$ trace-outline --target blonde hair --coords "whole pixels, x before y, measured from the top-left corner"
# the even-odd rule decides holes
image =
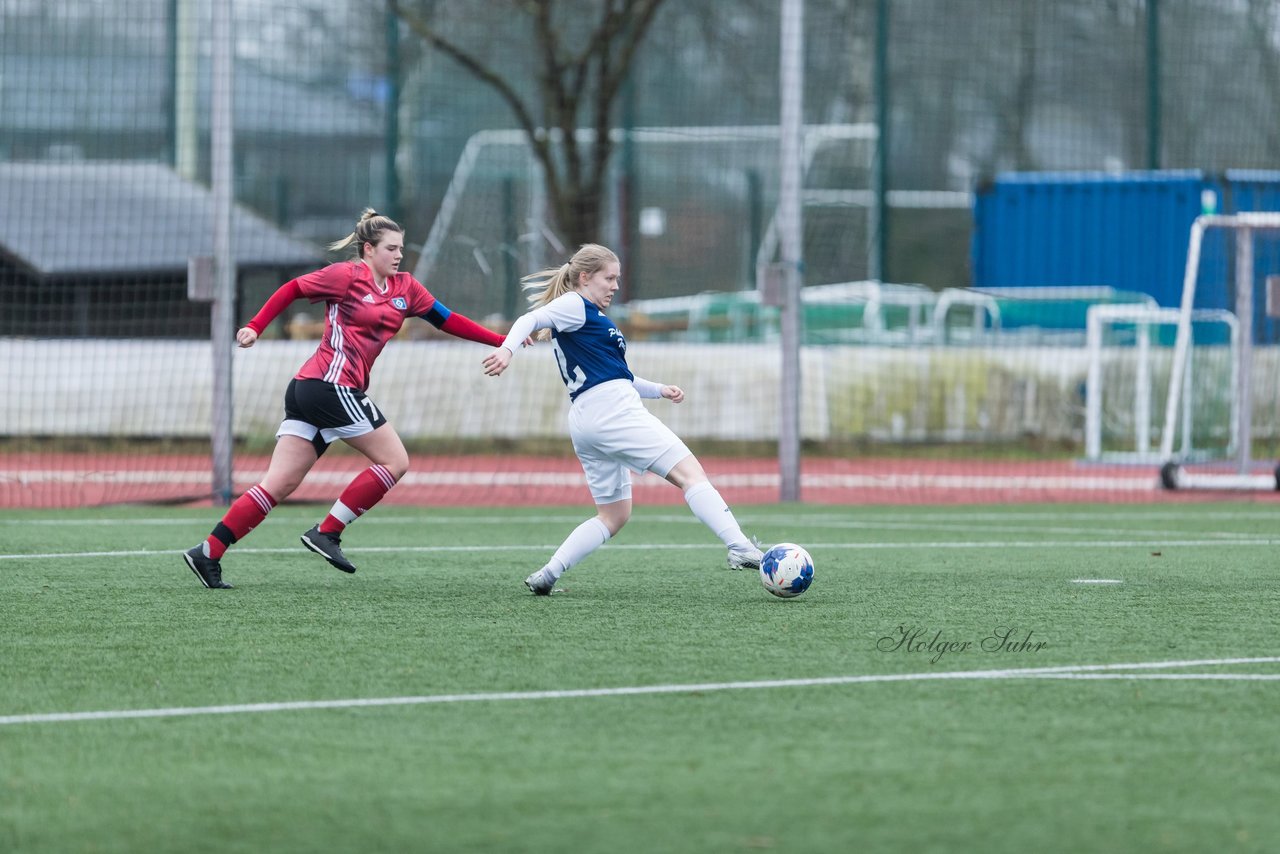
[[[619,259],[613,251],[599,244],[583,244],[568,262],[557,268],[548,268],[522,277],[521,284],[526,293],[527,300],[534,308],[539,307],[573,290],[579,284],[581,274],[592,276],[609,263],[619,263]],[[547,340],[550,336],[550,330],[539,330],[534,337],[539,340]]]
[[[590,277],[609,263],[619,263],[619,259],[613,251],[599,244],[583,244],[568,262],[557,268],[548,268],[522,277],[521,283],[530,304],[535,308],[546,304],[562,295],[571,291],[577,286],[581,273]]]
[[[379,214],[372,208],[366,208],[362,213],[354,231],[342,239],[328,245],[328,250],[336,252],[354,244],[356,260],[362,259],[364,254],[364,245],[369,244],[378,245],[387,231],[403,234],[403,230],[394,220]]]

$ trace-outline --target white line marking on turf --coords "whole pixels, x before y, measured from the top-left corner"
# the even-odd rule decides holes
[[[582,512],[569,512],[559,515],[523,515],[492,517],[470,516],[433,516],[429,512],[421,516],[389,515],[361,517],[361,525],[410,524],[414,525],[431,524],[455,525],[460,523],[483,525],[508,525],[521,523],[540,524],[549,522],[564,523],[577,523],[583,520]],[[161,526],[165,527],[182,526],[196,528],[207,527],[207,515],[197,518],[140,519],[124,517],[64,518],[52,519],[0,519],[0,526],[26,527],[33,526]],[[655,517],[636,514],[633,521],[689,521],[701,524],[695,517]],[[282,517],[289,514],[276,511],[272,518]]]
[[[446,552],[495,552],[533,550],[555,550],[559,545],[534,545],[451,546],[421,546],[346,548],[344,552],[415,553]],[[163,549],[132,550],[62,553],[0,554],[0,560],[23,559],[64,559],[82,557],[94,558],[103,557],[172,557],[181,555],[181,550]],[[235,549],[235,554],[290,554],[301,553],[298,548],[264,548],[245,547]],[[648,548],[660,548],[663,546],[652,546]]]
[[[1051,673],[1047,674],[1029,674],[1028,678],[1075,680],[1155,680],[1178,681],[1280,681],[1280,674],[1220,673],[1190,673],[1182,674],[1160,673]]]
[[[1280,663],[1280,657],[1143,662],[1122,664],[1071,665],[1036,668],[862,675],[778,680],[658,685],[587,689],[451,694],[398,697],[280,702],[211,706],[25,714],[0,716],[0,726],[23,724],[176,717],[223,714],[247,714],[268,712],[420,705],[677,694],[879,683],[949,680],[986,680],[1036,678],[1096,678],[1129,679],[1137,678],[1198,679],[1280,679],[1280,674],[1128,674],[1115,671],[1164,669],[1190,667]]]
[[[1124,582],[1119,579],[1073,579],[1071,583],[1084,584],[1121,584]]]
[[[898,550],[937,549],[941,550],[1000,549],[1140,548],[1274,546],[1280,545],[1280,538],[1256,538],[1245,540],[1121,540],[1097,541],[1017,541],[933,542],[805,543],[808,550]],[[554,551],[559,544],[531,544],[523,545],[400,546],[344,547],[344,551],[354,554],[393,553],[416,553],[420,554],[472,552]],[[24,560],[114,557],[178,556],[182,551],[175,549],[144,549],[136,550],[48,553],[0,554],[0,560]],[[724,548],[720,545],[704,543],[681,544],[664,543],[634,544],[609,544],[601,548],[613,550],[674,550]],[[234,549],[236,554],[298,554],[299,548],[261,548],[246,547]]]
[[[912,523],[992,522],[1005,524],[1030,521],[1081,522],[1096,520],[1114,522],[1120,512],[1124,518],[1143,521],[1184,521],[1186,514],[1169,511],[1137,511],[1121,508],[1109,513],[1075,512],[1070,506],[1051,513],[1024,510],[1012,505],[997,513],[910,511]],[[581,513],[497,516],[439,515],[429,508],[421,515],[371,514],[361,518],[361,525],[406,524],[430,524],[453,525],[460,523],[503,525],[529,523],[582,521]],[[857,507],[841,514],[821,513],[797,515],[788,519],[787,526],[805,527],[818,526],[856,527],[903,524],[901,508],[890,513],[879,507]],[[96,516],[91,518],[30,519],[26,518],[0,518],[0,527],[129,525],[136,526],[205,526],[205,518],[144,519]],[[1252,511],[1245,509],[1226,511],[1207,511],[1197,506],[1194,513],[1198,519],[1253,520],[1274,521],[1275,510]],[[649,522],[702,524],[689,514],[655,515],[638,509],[632,518],[632,523]],[[754,507],[744,507],[741,512],[735,511],[740,520],[757,518]],[[278,509],[273,516],[286,514]],[[856,515],[857,521],[850,520],[850,515]]]
[[[973,520],[945,521],[913,516],[913,521],[863,520],[823,517],[799,518],[787,522],[787,527],[793,529],[815,528],[884,531],[898,530],[909,531],[920,530],[974,532]],[[491,519],[452,516],[432,517],[381,516],[361,519],[362,526],[370,525],[437,524],[449,526],[460,524],[500,524],[506,526],[514,524],[574,524],[581,520],[581,514],[503,517]],[[1010,525],[984,525],[981,530],[985,534],[1008,533],[1026,534],[1033,531],[1048,534],[1098,537],[1102,535],[1154,538],[1181,535],[1184,531],[1142,530],[1112,528],[1035,525],[1020,521]],[[0,519],[0,526],[12,525],[55,527],[119,526],[183,527],[199,530],[206,522],[187,519],[160,519],[140,520],[99,518],[95,519],[51,519],[17,520]],[[665,516],[634,516],[634,522],[701,525],[701,521],[691,515]],[[1243,532],[1206,531],[1201,536],[1231,540],[1247,540],[1257,535]]]

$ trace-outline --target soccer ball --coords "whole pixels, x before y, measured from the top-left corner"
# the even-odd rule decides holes
[[[793,543],[779,543],[771,548],[763,555],[760,565],[760,577],[763,585],[771,594],[783,598],[793,598],[805,592],[813,581],[814,565],[811,557],[805,549]]]

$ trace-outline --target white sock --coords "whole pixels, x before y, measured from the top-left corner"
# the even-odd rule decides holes
[[[608,529],[598,517],[592,517],[575,528],[556,551],[546,566],[547,571],[553,578],[558,580],[564,572],[585,558],[597,548],[604,544],[611,536]]]
[[[348,507],[339,499],[333,506],[328,514],[341,522],[345,525],[349,525],[360,515]]]
[[[752,544],[741,529],[732,512],[712,484],[707,480],[690,487],[684,494],[685,499],[695,516],[701,521],[729,548],[748,548]]]

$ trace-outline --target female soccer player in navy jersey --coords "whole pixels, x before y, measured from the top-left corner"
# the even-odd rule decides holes
[[[265,478],[237,499],[206,540],[184,553],[186,563],[207,588],[231,588],[222,578],[220,560],[227,548],[248,534],[280,502],[293,492],[333,440],[341,439],[367,457],[371,465],[352,480],[324,519],[301,537],[303,544],[342,571],[353,573],[357,568],[341,553],[340,536],[346,526],[375,505],[409,469],[408,454],[398,434],[365,393],[375,359],[408,317],[419,316],[453,336],[497,347],[503,337],[446,308],[415,278],[398,270],[404,245],[402,229],[392,220],[366,208],[352,234],[328,247],[335,251],[354,246],[356,259],[333,264],[285,283],[236,335],[240,348],[252,347],[264,329],[294,300],[303,297],[326,305],[324,336],[316,352],[300,369],[285,391],[285,415],[277,433],[277,442]]]
[[[534,594],[548,595],[562,574],[616,534],[629,519],[632,506],[630,472],[652,471],[681,489],[692,512],[726,544],[730,569],[759,568],[761,549],[743,533],[734,516],[686,445],[640,403],[641,398],[664,398],[678,404],[685,398],[682,389],[635,377],[625,360],[626,340],[605,312],[619,287],[620,265],[616,254],[601,245],[583,245],[567,263],[523,278],[534,309],[516,320],[505,340],[482,361],[486,374],[497,377],[508,367],[519,344],[536,331],[549,329],[556,361],[570,396],[569,430],[598,513],[574,529],[544,566],[524,581]]]

